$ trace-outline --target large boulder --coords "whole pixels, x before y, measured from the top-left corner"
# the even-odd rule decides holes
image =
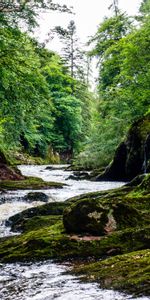
[[[101,236],[109,234],[114,231],[129,227],[135,226],[140,222],[141,218],[137,210],[125,203],[102,203],[101,199],[95,199],[93,202],[93,199],[84,199],[76,202],[69,206],[64,210],[63,217],[63,221],[65,229],[68,233],[89,234]]]
[[[127,181],[131,180],[136,176],[150,171],[150,113],[141,119],[135,122],[131,127],[128,133],[126,138],[118,147],[115,153],[114,158],[112,162],[105,170],[105,171],[96,177],[96,180],[119,180]]]

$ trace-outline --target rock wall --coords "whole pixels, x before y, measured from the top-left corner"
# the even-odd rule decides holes
[[[114,158],[110,165],[106,168],[104,172],[97,176],[96,180],[121,180],[125,181],[132,180],[136,176],[150,171],[150,113],[145,116],[134,123],[131,127],[128,133],[126,138],[118,147],[115,153]]]

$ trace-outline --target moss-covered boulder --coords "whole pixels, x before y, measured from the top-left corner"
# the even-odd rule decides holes
[[[150,227],[140,228],[133,228],[122,231],[115,232],[107,236],[99,237],[79,235],[70,235],[66,233],[62,221],[62,216],[55,215],[47,216],[35,216],[27,220],[24,224],[23,233],[18,236],[9,237],[0,239],[0,262],[32,261],[49,259],[66,260],[75,258],[88,260],[89,258],[98,259],[108,256],[127,253],[131,251],[142,249],[147,249],[150,242],[150,237],[149,235]]]
[[[29,208],[21,212],[14,215],[7,220],[6,223],[7,226],[11,226],[11,230],[14,231],[24,231],[25,226],[26,228],[26,223],[34,217],[47,216],[56,215],[54,216],[61,215],[62,216],[64,208],[68,205],[64,202],[52,202],[54,203],[49,203],[36,207]],[[34,225],[34,221],[33,224]],[[34,226],[32,227],[34,228]]]
[[[105,169],[106,170],[95,178],[98,180],[122,180],[127,181],[132,179],[136,176],[145,172],[149,172],[150,164],[150,113],[141,119],[135,122],[131,127],[128,133],[126,138],[118,147],[115,154],[112,163]]]
[[[129,205],[125,203],[114,203],[102,202],[101,199],[95,199],[93,202],[93,199],[82,199],[84,200],[79,200],[75,203],[67,207],[64,211],[63,218],[64,226],[67,232],[72,233],[83,233],[96,235],[101,236],[123,228],[132,227],[136,226],[142,222],[142,217],[136,209]]]

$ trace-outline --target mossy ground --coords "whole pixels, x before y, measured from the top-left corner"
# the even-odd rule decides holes
[[[20,261],[28,261],[46,259],[50,259],[67,260],[72,258],[85,259],[92,257],[98,259],[104,256],[107,256],[126,253],[132,250],[146,249],[150,243],[150,226],[143,228],[129,228],[125,230],[115,232],[107,236],[100,237],[96,240],[94,236],[88,236],[88,239],[81,235],[76,236],[67,234],[63,225],[62,216],[50,215],[52,216],[35,216],[26,220],[22,229],[24,231],[21,235],[13,237],[3,238],[1,239],[0,248],[0,260],[5,262]]]
[[[0,181],[0,189],[7,190],[27,189],[38,189],[55,188],[62,188],[64,184],[56,182],[49,182],[43,181],[41,178],[29,177],[23,180],[8,180]]]
[[[82,280],[93,281],[97,281],[101,287],[106,288],[111,288],[131,293],[137,296],[144,295],[150,295],[150,249],[146,250],[142,250],[133,252],[126,254],[120,255],[101,261],[85,265],[86,264],[74,268],[74,273],[82,276]]]

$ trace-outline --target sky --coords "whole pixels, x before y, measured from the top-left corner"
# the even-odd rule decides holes
[[[66,4],[68,7],[73,6],[73,10],[75,14],[59,13],[53,12],[45,13],[41,14],[39,22],[40,26],[36,33],[36,35],[42,43],[45,39],[50,29],[57,25],[59,25],[66,28],[72,18],[75,22],[77,30],[77,35],[82,43],[85,44],[88,40],[88,38],[96,33],[98,26],[103,20],[104,17],[110,15],[110,11],[108,8],[112,2],[112,0],[55,0],[54,2],[61,4]],[[142,0],[119,0],[119,7],[122,11],[126,11],[130,15],[135,15],[137,12],[140,4]],[[60,52],[60,44],[56,38],[49,43],[48,47],[53,50]]]
[[[77,31],[77,35],[80,41],[83,46],[86,44],[89,39],[89,37],[93,36],[96,32],[100,23],[102,22],[105,16],[110,16],[111,12],[108,8],[112,2],[112,0],[54,0],[54,2],[61,4],[65,4],[69,7],[72,6],[73,8],[74,14],[61,13],[55,12],[43,13],[40,15],[39,22],[40,26],[35,35],[40,42],[44,42],[47,38],[48,33],[51,29],[57,25],[66,28],[71,20],[75,21]],[[125,11],[130,15],[136,15],[139,7],[142,0],[119,0],[119,7],[124,13]],[[59,38],[55,38],[47,44],[47,48],[55,51],[61,54],[61,48],[62,46],[58,39]],[[93,78],[91,81],[94,83],[97,76],[96,63],[93,62]]]

